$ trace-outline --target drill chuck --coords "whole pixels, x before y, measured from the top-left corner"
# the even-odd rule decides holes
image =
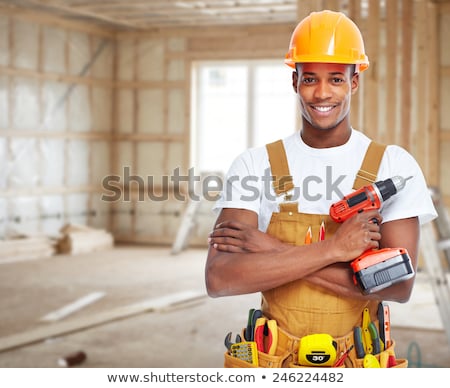
[[[376,186],[381,197],[384,202],[399,191],[405,187],[406,181],[412,178],[412,176],[405,179],[400,176],[395,176],[392,178],[390,178],[383,181],[375,182],[374,186]]]
[[[406,181],[413,177],[411,176],[405,179],[400,176],[394,176],[394,177],[365,186],[344,197],[342,200],[331,205],[330,210],[330,215],[333,220],[337,222],[343,222],[347,219],[360,212],[375,209],[380,209],[383,203],[405,187]]]

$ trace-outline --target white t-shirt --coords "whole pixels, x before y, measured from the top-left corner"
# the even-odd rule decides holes
[[[314,214],[328,214],[331,204],[340,200],[346,195],[353,191],[352,187],[357,173],[365,155],[370,139],[362,133],[353,129],[351,136],[347,143],[337,147],[320,149],[312,148],[305,144],[298,132],[283,139],[290,171],[295,186],[293,201],[299,202],[299,212]],[[266,146],[246,150],[234,160],[226,176],[222,193],[214,207],[217,212],[223,208],[237,208],[251,210],[258,214],[259,229],[266,232],[272,213],[279,211],[278,204],[284,200],[284,194],[277,197],[273,190],[270,168]],[[405,188],[389,199],[383,205],[381,211],[383,222],[418,216],[421,224],[431,221],[437,216],[427,185],[420,167],[412,156],[404,149],[395,145],[389,145],[386,149],[378,172],[377,181],[399,176],[405,178],[412,176],[406,183]]]

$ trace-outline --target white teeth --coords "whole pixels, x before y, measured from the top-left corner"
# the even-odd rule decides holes
[[[315,106],[314,108],[320,112],[327,112],[331,110],[332,108],[332,106],[325,107],[323,106]]]

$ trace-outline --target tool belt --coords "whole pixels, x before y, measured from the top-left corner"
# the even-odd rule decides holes
[[[224,368],[250,368],[254,367],[267,368],[294,368],[311,367],[309,366],[303,366],[298,364],[298,355],[301,338],[292,335],[279,327],[277,328],[278,336],[278,344],[274,355],[270,355],[257,350],[257,364],[253,364],[240,358],[234,357],[228,350],[224,355]],[[349,351],[344,363],[338,367],[355,368],[364,368],[364,359],[357,357],[354,345],[354,335],[352,331],[341,337],[333,338],[335,342],[337,355],[339,357],[346,353],[348,349],[353,348]],[[395,365],[390,367],[401,368],[407,368],[408,364],[407,359],[395,359],[395,354],[394,350],[395,344],[393,340],[390,346],[374,356],[383,367],[386,367],[383,360],[393,356],[395,360]],[[242,331],[242,337],[244,337],[244,328]]]

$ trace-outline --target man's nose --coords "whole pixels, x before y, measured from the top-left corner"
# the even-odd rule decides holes
[[[330,97],[331,95],[331,88],[329,84],[326,80],[320,80],[322,81],[318,82],[316,88],[315,87],[314,97],[318,99],[326,99]]]

